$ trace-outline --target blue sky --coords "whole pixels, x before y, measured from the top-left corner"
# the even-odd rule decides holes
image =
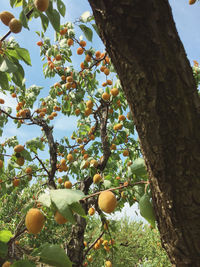
[[[169,0],[171,5],[177,29],[186,51],[188,58],[192,64],[193,60],[200,60],[200,38],[199,23],[200,5],[198,2],[194,5],[190,6],[187,1],[179,0]],[[41,29],[40,19],[29,21],[30,31],[23,29],[21,33],[13,35],[22,47],[28,48],[30,52],[32,63],[32,67],[24,66],[26,72],[27,86],[28,87],[33,84],[45,87],[45,91],[49,90],[49,87],[57,81],[56,78],[50,80],[48,79],[44,79],[42,71],[42,63],[39,54],[40,49],[35,43],[41,39],[34,32]],[[73,22],[77,18],[79,18],[84,11],[91,10],[87,0],[65,0],[66,6],[66,17],[62,19],[61,23],[69,21]],[[41,131],[37,128],[33,127],[24,127],[17,130],[11,121],[6,127],[3,135],[0,139],[2,143],[5,137],[10,137],[17,134],[21,140],[28,140],[36,136]],[[55,135],[58,139],[65,135],[70,136],[76,126],[76,117],[70,118],[62,116],[54,120],[54,129]],[[21,8],[12,9],[9,5],[9,0],[1,0],[0,11],[6,10],[11,12],[18,18]],[[94,39],[95,47],[103,52],[104,48],[103,45],[97,35]],[[4,97],[7,105],[16,106],[15,100],[8,97]],[[8,28],[1,23],[0,26],[0,36],[3,36],[7,32]],[[52,39],[53,39],[54,35],[52,28],[50,26],[46,35]],[[133,210],[127,207],[124,212],[129,216],[133,217]],[[73,62],[77,62],[77,57],[75,54]],[[79,32],[80,36],[81,32]]]

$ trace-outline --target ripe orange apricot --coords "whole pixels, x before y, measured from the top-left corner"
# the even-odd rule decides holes
[[[71,189],[72,187],[72,183],[70,181],[66,181],[64,184],[64,187],[68,189]]]
[[[24,157],[20,157],[18,158],[17,158],[16,162],[19,166],[23,166],[24,164],[24,160],[25,162]]]
[[[13,180],[13,186],[15,187],[19,186],[20,182],[20,180],[16,178]]]
[[[26,215],[25,222],[26,227],[29,233],[36,234],[37,234],[41,231],[43,227],[45,222],[45,218],[43,214],[39,209],[35,208],[31,208],[27,213]]]
[[[80,55],[82,55],[84,51],[85,50],[81,47],[80,46],[77,50],[77,54]]]
[[[85,64],[83,63],[85,62],[81,62],[80,66],[82,70],[86,68]]]
[[[87,108],[92,109],[93,105],[93,104],[92,100],[88,100],[86,103]]]
[[[93,177],[93,183],[95,183],[95,184],[100,182],[102,178],[100,174],[95,174]]]
[[[88,214],[91,216],[95,214],[95,210],[92,206],[90,209],[89,207]]]
[[[10,95],[14,98],[16,98],[17,94],[16,96],[16,93],[13,93]]]
[[[66,163],[65,157],[64,159],[63,157],[60,161],[61,166],[62,165],[65,165]]]
[[[112,263],[110,261],[106,261],[105,263],[105,267],[112,267]]]
[[[59,224],[63,224],[67,222],[67,219],[57,211],[56,212],[54,216],[55,221]]]
[[[4,167],[3,166],[3,162],[4,161],[0,160],[0,168]]]
[[[17,33],[21,32],[22,28],[22,24],[21,21],[15,18],[12,18],[9,23],[9,27],[11,32],[16,33]]]
[[[129,151],[128,150],[124,150],[123,152],[123,156],[129,156]]]
[[[86,42],[83,40],[82,40],[79,42],[80,46],[85,47],[86,46]]]
[[[94,140],[95,139],[95,135],[93,134],[90,135],[90,140]]]
[[[91,255],[90,254],[87,258],[88,261],[91,262],[93,261],[93,259]]]
[[[101,52],[100,51],[96,51],[95,56],[97,57],[95,58],[100,58],[101,56]]]
[[[105,91],[102,95],[102,99],[106,101],[108,101],[110,98],[110,94],[106,92]]]
[[[32,172],[32,167],[27,167],[25,170],[26,175],[27,174],[31,174]]]
[[[38,46],[42,46],[43,44],[43,42],[42,41],[39,41],[36,43]]]
[[[68,76],[67,78],[67,82],[71,82],[69,83],[73,82],[73,77],[72,76]]]
[[[59,54],[55,56],[55,59],[58,61],[62,59],[62,56]]]
[[[68,46],[72,46],[74,43],[73,38],[72,40],[71,38],[67,40],[67,44]]]
[[[0,104],[4,104],[5,103],[4,99],[1,99],[0,97]]]
[[[191,5],[195,3],[197,1],[195,0],[189,0],[189,4]]]
[[[84,154],[83,157],[85,160],[88,159],[89,155],[88,154]]]
[[[114,125],[113,129],[116,130],[121,130],[123,126],[121,123],[117,123],[119,124]]]
[[[123,121],[127,118],[123,115],[119,115],[118,119],[119,121]]]
[[[49,0],[35,0],[34,3],[35,7],[40,11],[43,12],[47,10],[49,5]]]
[[[119,94],[119,90],[116,88],[112,88],[111,91],[110,91],[112,96],[117,96]]]
[[[110,85],[112,85],[112,81],[111,80],[107,80],[107,84]]]
[[[99,208],[103,211],[107,213],[110,213],[114,211],[116,207],[117,201],[115,196],[112,192],[107,190],[108,191],[105,191],[101,192],[99,196],[98,201]]]
[[[104,74],[107,75],[109,75],[110,72],[108,68],[105,68],[104,70]]]
[[[13,17],[14,19],[14,15],[11,13],[7,11],[2,11],[0,14],[0,18],[3,23],[7,26],[9,25],[9,21],[10,22]]]
[[[81,112],[80,109],[76,109],[75,112],[75,113],[77,117],[80,113]]]
[[[98,165],[98,161],[94,159],[93,158],[90,162],[90,165],[96,168]]]
[[[112,150],[116,150],[116,144],[111,144],[110,149]]]
[[[63,180],[62,182],[62,178],[58,178],[58,183],[61,184],[62,184]]]
[[[8,261],[7,261],[3,263],[2,267],[10,267],[12,263]]]
[[[101,66],[100,71],[103,72],[104,72],[104,71],[106,67],[105,66]]]
[[[84,112],[85,116],[90,116],[88,115],[92,114],[92,109],[88,108],[86,108]]]

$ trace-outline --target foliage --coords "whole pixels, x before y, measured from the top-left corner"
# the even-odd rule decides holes
[[[118,221],[109,220],[109,229],[103,237],[104,241],[108,240],[109,245],[110,249],[110,258],[114,257],[113,261],[113,265],[117,267],[124,266],[146,266],[147,262],[149,267],[160,266],[166,267],[171,265],[169,261],[166,253],[161,246],[160,240],[159,233],[157,229],[152,229],[147,225],[140,222],[135,221],[131,221],[127,218],[123,218],[122,220]],[[96,250],[93,248],[86,257],[90,260],[90,254],[93,259],[89,266],[103,266],[104,260],[108,255],[108,254],[101,243],[100,248]],[[86,229],[85,239],[89,247],[91,242],[97,238],[101,231],[98,229],[99,221],[95,218],[91,220]],[[113,240],[114,243],[112,247],[110,240]]]

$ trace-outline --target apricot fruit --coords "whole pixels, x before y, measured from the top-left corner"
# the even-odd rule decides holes
[[[72,183],[70,181],[66,181],[64,184],[64,187],[68,189],[71,189],[72,187]]]
[[[21,21],[15,18],[12,18],[9,23],[9,27],[11,32],[16,33],[17,33],[21,32],[22,28],[22,24]]]
[[[112,192],[107,190],[108,191],[105,191],[101,192],[99,196],[98,201],[99,208],[103,211],[107,213],[110,213],[114,211],[116,207],[117,201],[115,196]]]
[[[41,231],[43,227],[45,222],[45,218],[43,214],[39,209],[35,208],[31,208],[27,213],[26,215],[25,222],[26,227],[29,233],[36,234],[37,234]]]
[[[11,13],[7,11],[2,11],[0,14],[0,18],[3,23],[7,26],[8,26],[12,18],[13,20],[14,16],[12,13]]]
[[[90,209],[89,207],[88,214],[91,216],[95,214],[95,210],[92,206]]]
[[[49,0],[35,0],[34,3],[35,7],[41,12],[43,12],[47,10],[49,5]]]
[[[93,177],[93,183],[95,183],[95,184],[100,182],[100,181],[102,178],[100,174],[95,174]]]
[[[67,219],[57,211],[56,212],[54,216],[55,221],[59,224],[63,224],[67,222]]]

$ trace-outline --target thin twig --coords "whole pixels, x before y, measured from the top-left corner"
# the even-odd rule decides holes
[[[103,230],[100,235],[88,248],[84,254],[84,259],[88,253],[93,247],[99,239],[103,236],[105,232]]]
[[[80,200],[80,201],[84,201],[89,198],[93,197],[100,194],[101,192],[106,191],[113,191],[124,188],[129,186],[133,186],[132,187],[139,184],[146,184],[149,182],[147,181],[138,181],[140,182],[136,182],[132,184],[123,185],[118,187],[108,189],[100,191],[97,192],[87,196]]]

